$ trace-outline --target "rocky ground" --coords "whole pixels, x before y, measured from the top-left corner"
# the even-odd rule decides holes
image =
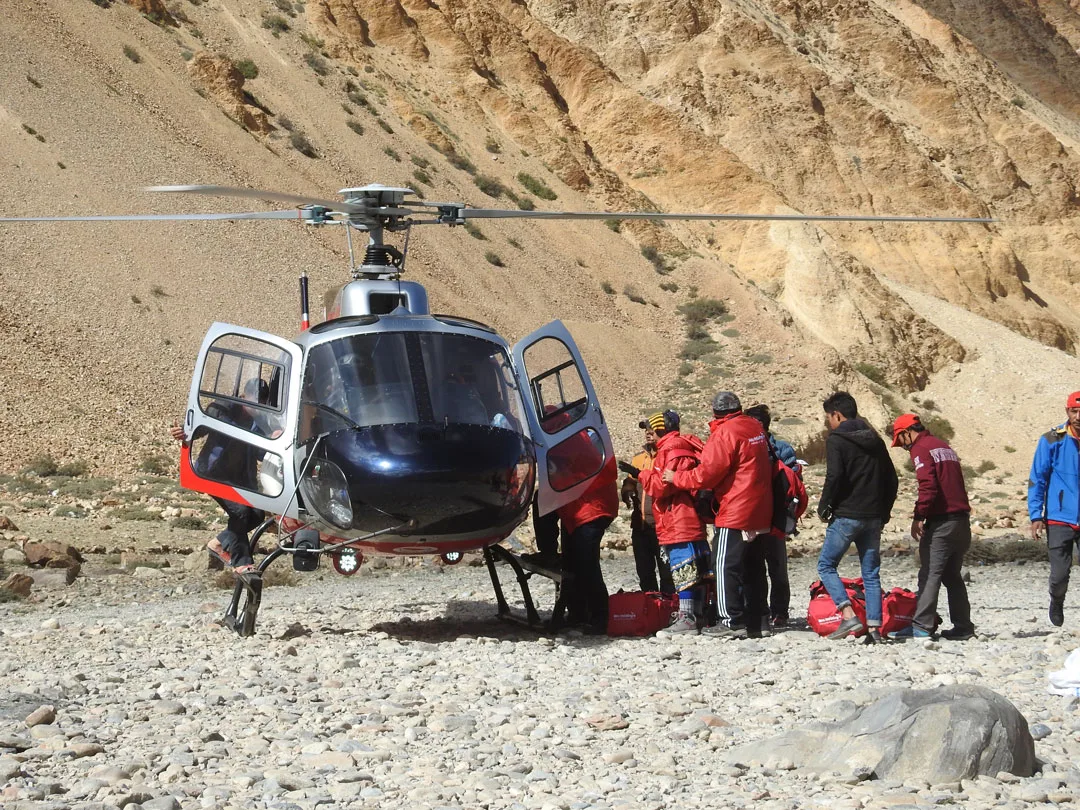
[[[1045,618],[1045,563],[972,565],[970,589],[979,639],[964,643],[928,642],[866,646],[855,641],[829,642],[799,628],[754,641],[723,641],[702,637],[673,639],[547,638],[497,621],[486,569],[474,565],[367,568],[351,581],[322,570],[291,587],[267,588],[257,636],[244,640],[215,624],[228,596],[210,573],[187,571],[175,555],[169,568],[138,567],[128,574],[103,555],[89,555],[77,582],[64,589],[35,589],[30,598],[0,605],[0,782],[4,807],[311,808],[318,806],[459,808],[920,807],[944,804],[1014,808],[1080,798],[1080,701],[1046,694],[1046,677],[1079,642],[1076,630],[1049,628]],[[815,775],[789,769],[789,762],[720,765],[724,750],[815,720],[830,720],[894,687],[925,687],[956,683],[986,684],[1015,703],[1035,729],[1043,771],[1032,779],[986,778],[945,785],[867,781],[842,773]],[[615,554],[604,565],[610,590],[634,587],[631,560]],[[910,556],[885,560],[885,586],[912,585],[916,571]],[[791,561],[797,615],[814,575],[812,557]]]

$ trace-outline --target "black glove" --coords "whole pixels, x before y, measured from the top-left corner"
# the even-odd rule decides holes
[[[626,462],[620,460],[617,464],[619,470],[636,478],[640,477],[641,470]]]

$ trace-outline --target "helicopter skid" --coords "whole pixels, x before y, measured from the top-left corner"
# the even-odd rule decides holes
[[[561,628],[565,613],[564,593],[567,582],[564,572],[544,566],[522,558],[499,544],[484,548],[483,554],[492,582],[498,605],[497,615],[499,619],[528,627],[535,630],[556,631]],[[555,582],[557,595],[550,620],[544,622],[537,610],[529,586],[529,581],[535,574]],[[508,565],[514,572],[522,594],[525,613],[524,617],[515,614],[506,600],[498,573],[497,564]]]

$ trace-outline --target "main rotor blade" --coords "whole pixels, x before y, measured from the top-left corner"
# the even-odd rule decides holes
[[[158,193],[186,193],[213,196],[234,197],[281,202],[296,205],[313,205],[349,213],[361,213],[367,211],[367,207],[338,200],[334,201],[294,194],[245,188],[210,185],[178,185],[174,186],[160,186],[146,187],[146,191]]]
[[[79,216],[0,218],[0,222],[13,223],[38,222],[73,222],[96,221],[193,221],[216,220],[303,220],[305,212],[297,210],[286,211],[186,214],[158,214]]]
[[[664,213],[654,212],[581,212],[516,211],[512,210],[467,208],[458,209],[460,216],[465,219],[486,219],[515,218],[566,220],[578,219],[585,220],[633,219],[656,220],[766,221],[817,222],[897,222],[906,223],[927,222],[992,223],[998,220],[990,218],[899,216],[849,215],[749,214]]]

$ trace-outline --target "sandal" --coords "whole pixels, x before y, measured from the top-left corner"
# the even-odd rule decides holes
[[[227,567],[232,568],[231,557],[223,547],[216,537],[207,542],[206,547],[207,551]]]

